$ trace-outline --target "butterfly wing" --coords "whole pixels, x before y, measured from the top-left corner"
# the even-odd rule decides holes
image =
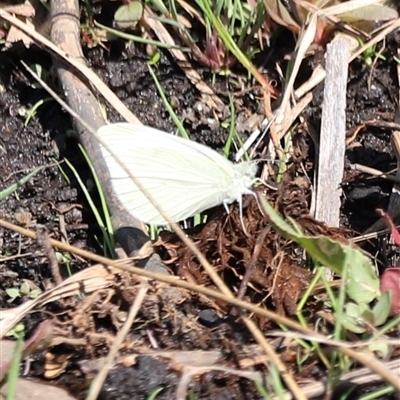
[[[229,194],[235,175],[234,164],[213,150],[201,144],[165,133],[150,127],[122,123],[103,126],[98,130],[98,134],[164,210],[174,221],[179,221],[229,200]],[[121,202],[131,214],[143,222],[161,225],[167,222],[118,164],[114,158],[106,149],[102,147],[102,152],[110,172],[113,188]]]

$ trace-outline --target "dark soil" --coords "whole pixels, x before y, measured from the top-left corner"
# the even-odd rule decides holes
[[[102,250],[96,239],[100,232],[80,186],[66,164],[55,165],[55,160],[69,160],[89,187],[93,178],[79,149],[69,116],[52,100],[46,101],[25,127],[22,112],[48,96],[43,90],[34,88],[19,62],[23,60],[30,65],[40,63],[46,71],[51,69],[51,58],[43,51],[33,46],[29,50],[17,43],[0,54],[0,190],[5,189],[39,166],[44,167],[26,184],[0,202],[0,218],[34,230],[43,224],[51,237],[102,254]],[[99,400],[145,399],[158,388],[163,388],[157,399],[173,399],[181,378],[179,367],[171,368],[168,359],[147,356],[145,351],[155,341],[159,350],[219,351],[223,356],[223,364],[236,369],[246,357],[243,350],[255,341],[240,322],[238,316],[224,304],[213,303],[199,295],[183,292],[169,303],[162,303],[163,285],[154,284],[121,352],[121,357],[135,351],[141,354],[129,367],[120,365],[111,370]],[[311,276],[295,247],[287,243],[266,225],[253,199],[249,199],[245,213],[247,224],[255,236],[248,238],[242,232],[236,205],[229,216],[220,208],[208,224],[188,232],[230,287],[238,289],[250,263],[258,235],[265,234],[265,245],[257,257],[258,268],[244,297],[254,302],[261,302],[283,314],[291,315],[295,311],[296,301],[310,281]],[[139,285],[133,278],[123,276],[113,292],[106,290],[86,301],[86,316],[77,322],[75,316],[82,306],[72,301],[49,305],[46,314],[33,314],[24,322],[29,329],[52,313],[64,342],[50,349],[52,355],[67,355],[69,362],[55,382],[65,387],[78,398],[84,398],[89,384],[99,366],[87,364],[106,355],[119,327],[114,318],[117,313],[126,313]],[[292,217],[310,234],[326,233],[344,238],[363,231],[378,219],[374,209],[387,207],[392,184],[380,179],[371,179],[348,170],[344,177],[342,230],[329,230],[308,216],[311,190],[307,178],[312,179],[315,158],[313,142],[306,132],[300,129],[293,134],[297,158],[290,166],[277,192],[271,192],[270,198],[284,215]],[[171,131],[173,126],[147,68],[144,48],[139,45],[128,48],[123,41],[107,42],[108,51],[101,47],[83,49],[92,67],[144,124]],[[200,95],[171,58],[164,54],[156,68],[157,76],[168,98],[173,100],[177,114],[185,117],[185,126],[194,139],[221,151],[226,139],[226,131],[218,126],[229,119],[229,99],[221,93],[240,92],[230,79],[218,76],[213,86],[209,70],[197,65],[203,77],[223,98],[226,108],[218,112],[219,124],[215,124],[214,111],[204,107],[199,111]],[[360,60],[353,62],[350,69],[347,97],[347,119],[349,135],[355,127],[372,118],[394,121],[398,86],[392,55],[397,53],[400,38],[398,34],[388,38],[383,54],[387,61],[379,60],[372,71]],[[52,285],[49,263],[41,244],[1,228],[0,233],[1,252],[0,289],[0,307],[14,307],[27,299],[20,298],[11,303],[5,290],[27,281],[43,290]],[[196,399],[255,399],[261,397],[250,380],[219,371],[211,371],[191,380],[190,389]],[[346,154],[348,161],[387,171],[397,166],[390,147],[390,129],[367,128],[354,139]],[[163,232],[158,249],[173,273],[203,285],[212,285],[209,279],[199,268],[198,262],[173,234]],[[259,91],[255,90],[234,98],[238,119],[261,112]],[[291,361],[292,373],[300,379],[319,380],[324,372],[322,365],[306,365],[306,377],[296,370],[295,351],[282,348],[282,356]],[[315,131],[319,131],[323,86],[315,90],[313,104],[302,114]],[[259,60],[268,60],[266,67],[273,78],[273,61],[283,62],[284,52],[268,48]],[[29,376],[42,377],[46,363],[42,354],[31,363]],[[69,271],[61,264],[63,277],[89,266],[87,262],[72,256]],[[263,331],[276,327],[270,321],[254,318]],[[273,258],[282,249],[287,254],[280,264]],[[310,60],[299,79],[303,80],[313,67]],[[317,304],[309,304],[310,324],[317,309]],[[264,371],[264,360],[253,364],[254,371]],[[86,339],[87,345],[73,346],[72,339]],[[238,67],[233,71],[241,80],[247,75]],[[98,196],[94,187],[91,192],[97,202]],[[118,120],[110,111],[109,120]],[[278,265],[281,271],[275,282]],[[274,284],[284,289],[273,290]],[[249,132],[242,130],[244,138]]]

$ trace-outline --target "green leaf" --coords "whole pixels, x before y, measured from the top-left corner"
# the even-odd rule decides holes
[[[362,322],[369,324],[375,327],[379,326],[386,322],[390,312],[390,296],[389,292],[385,292],[372,309],[366,303],[357,304],[350,302],[345,305],[345,312],[342,316],[342,323],[345,328],[355,333],[364,333],[365,329]],[[379,346],[379,350],[382,350],[382,346]]]
[[[20,297],[20,293],[19,289],[15,288],[7,288],[5,291],[8,296],[13,299]]]
[[[367,304],[363,303],[362,303],[358,305],[359,307],[359,312],[361,319],[372,325],[374,325],[374,316],[373,311],[369,308]]]
[[[390,291],[385,291],[374,306],[372,310],[374,319],[374,326],[380,326],[384,324],[387,320],[389,316],[391,308],[391,300]]]
[[[364,253],[348,244],[344,244],[336,241],[329,237],[325,236],[310,237],[304,235],[299,227],[294,222],[290,225],[278,214],[263,196],[258,196],[261,207],[270,220],[274,229],[284,237],[297,243],[316,261],[324,266],[333,270],[336,274],[341,275],[347,270],[346,291],[347,295],[357,303],[369,303],[380,295],[379,282],[373,263]]]
[[[33,289],[29,294],[29,298],[34,299],[38,297],[42,292],[40,289]]]
[[[4,336],[17,338],[23,336],[23,335],[25,328],[24,324],[20,323],[19,323],[11,330],[5,334],[6,335]]]
[[[160,52],[158,51],[156,51],[152,56],[150,60],[146,63],[151,66],[158,64],[161,58]]]
[[[348,330],[357,334],[365,333],[365,329],[360,323],[361,318],[361,314],[360,305],[350,302],[345,305],[345,312],[342,316],[341,322],[344,328]]]
[[[133,29],[137,25],[138,21],[142,18],[143,12],[143,5],[137,1],[133,1],[129,3],[121,6],[117,10],[114,15],[114,21],[116,22],[116,26],[120,29]]]
[[[26,282],[24,282],[20,287],[20,293],[22,296],[27,295],[28,295],[30,291],[30,287],[28,283]]]
[[[385,359],[390,356],[390,347],[386,340],[382,340],[380,341],[372,342],[372,343],[368,345],[368,349],[372,352],[377,353],[379,353],[379,357]]]

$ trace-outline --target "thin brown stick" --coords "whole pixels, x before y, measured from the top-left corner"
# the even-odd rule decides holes
[[[350,165],[350,168],[357,171],[361,172],[387,180],[395,183],[399,183],[400,185],[400,179],[396,177],[398,176],[388,174],[381,171],[361,164],[355,163]]]
[[[135,298],[134,302],[130,308],[127,318],[124,324],[116,336],[112,346],[110,349],[103,366],[99,372],[93,380],[90,386],[88,396],[87,394],[86,400],[96,400],[102,388],[109,371],[113,364],[118,352],[130,329],[143,302],[146,294],[149,288],[143,285],[139,290]]]
[[[50,242],[48,232],[46,227],[42,225],[38,225],[36,229],[36,236],[38,244],[42,247],[49,261],[51,274],[56,285],[60,285],[63,280],[60,271],[59,266],[54,249]]]

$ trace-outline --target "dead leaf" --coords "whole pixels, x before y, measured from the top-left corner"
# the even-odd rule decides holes
[[[393,315],[400,315],[400,267],[393,267],[385,270],[385,271],[380,278],[380,287],[382,294],[386,291],[391,291],[391,311]]]
[[[8,12],[16,15],[19,16],[27,18],[33,17],[35,14],[35,9],[32,4],[29,0],[28,0],[24,2],[26,3],[14,5],[9,5],[2,7],[2,9]]]
[[[32,39],[27,35],[23,32],[14,26],[11,26],[8,32],[5,43],[6,47],[11,47],[12,44],[17,42],[22,41],[25,47],[29,48],[32,43]],[[25,23],[27,26],[34,30],[35,28],[33,23],[26,19]]]

